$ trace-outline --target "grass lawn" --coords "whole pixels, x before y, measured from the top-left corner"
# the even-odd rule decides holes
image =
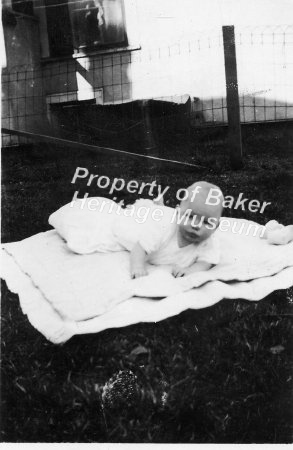
[[[292,319],[293,289],[276,291],[260,302],[241,300],[224,300],[213,306],[202,310],[190,310],[158,323],[138,324],[118,329],[112,329],[93,335],[76,336],[60,347],[52,344],[31,326],[19,307],[18,297],[10,292],[3,281],[2,290],[1,440],[7,442],[45,442],[250,443],[292,443]],[[88,192],[90,196],[110,196],[106,191],[95,186],[87,187],[85,182],[71,183],[76,166],[85,167],[94,174],[147,182],[155,181],[169,187],[165,200],[168,205],[176,206],[175,192],[197,180],[204,179],[218,184],[226,195],[237,197],[241,192],[247,199],[271,202],[263,214],[231,209],[224,212],[226,216],[243,217],[264,224],[272,218],[286,224],[293,223],[290,207],[292,203],[292,136],[289,132],[289,123],[244,128],[245,167],[233,172],[229,167],[225,144],[225,132],[197,132],[189,139],[166,137],[160,144],[160,155],[201,164],[206,168],[186,169],[164,164],[97,155],[40,144],[2,150],[2,242],[19,240],[48,229],[47,219],[52,212],[71,200],[75,190],[79,190],[79,197]],[[130,203],[137,199],[136,195],[122,190],[117,197]],[[113,376],[117,381],[110,392],[102,397],[103,388]]]

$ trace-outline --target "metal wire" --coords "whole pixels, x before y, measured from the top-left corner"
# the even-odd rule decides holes
[[[193,164],[185,161],[174,160],[136,153],[108,147],[100,147],[95,145],[91,145],[50,136],[33,133],[26,132],[18,130],[12,130],[3,128],[1,129],[4,133],[8,133],[12,135],[25,137],[29,141],[36,140],[39,142],[50,142],[56,145],[62,145],[63,147],[83,149],[97,153],[102,152],[107,154],[112,153],[118,154],[121,156],[125,156],[129,158],[140,159],[144,159],[157,161],[183,166],[197,168],[206,168],[206,166]]]

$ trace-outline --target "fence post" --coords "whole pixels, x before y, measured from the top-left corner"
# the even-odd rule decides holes
[[[156,146],[153,135],[150,110],[150,101],[148,100],[142,100],[142,110],[143,120],[144,130],[145,148],[146,150],[150,150],[155,148]]]
[[[239,169],[243,167],[242,152],[242,146],[239,101],[238,88],[237,71],[236,52],[235,39],[234,26],[223,26],[222,29],[223,35],[224,51],[225,67],[226,85],[227,103],[228,125],[230,152],[230,158],[232,169]]]

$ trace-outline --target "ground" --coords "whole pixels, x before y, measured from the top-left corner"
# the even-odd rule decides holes
[[[51,344],[31,326],[20,310],[18,298],[2,283],[2,395],[1,440],[8,442],[103,442],[266,443],[292,443],[292,317],[293,289],[276,291],[258,303],[241,300],[224,300],[209,308],[186,311],[177,316],[158,323],[138,324],[92,335],[76,336],[61,346]],[[263,214],[230,209],[224,215],[251,219],[263,224],[274,218],[285,224],[293,223],[290,208],[292,193],[292,135],[289,124],[243,127],[244,169],[231,171],[227,155],[226,129],[191,132],[186,139],[181,135],[165,137],[159,141],[160,153],[163,157],[186,161],[205,166],[191,169],[170,164],[140,161],[114,156],[107,156],[40,144],[2,150],[2,242],[19,240],[49,228],[47,221],[49,214],[71,200],[75,190],[83,194],[108,196],[105,190],[86,186],[84,181],[74,184],[70,183],[76,167],[86,167],[91,173],[148,182],[156,180],[169,188],[165,203],[174,207],[176,190],[202,178],[218,184],[226,194],[236,197],[242,192],[246,198],[271,202]],[[119,193],[118,200],[133,201],[137,196],[124,191]]]

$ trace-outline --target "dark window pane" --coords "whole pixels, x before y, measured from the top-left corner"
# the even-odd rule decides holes
[[[33,1],[31,0],[12,0],[12,9],[17,12],[28,15],[32,15],[34,14],[33,7]]]
[[[50,48],[50,56],[58,56],[69,55],[73,53],[72,33],[67,0],[63,0],[60,2],[57,0],[45,0],[47,17],[48,36]]]
[[[85,2],[80,2],[79,7],[75,7],[72,11],[73,39],[74,37],[74,47],[78,49],[80,47],[88,47],[102,43],[103,10],[101,6],[95,6],[95,1],[83,1]]]

